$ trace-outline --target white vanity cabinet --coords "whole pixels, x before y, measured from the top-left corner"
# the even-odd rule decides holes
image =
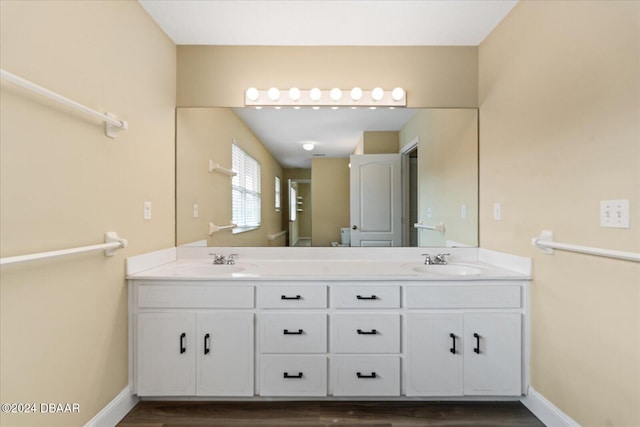
[[[134,283],[130,297],[135,307],[131,317],[135,324],[133,354],[134,391],[140,396],[252,396],[254,392],[254,316],[253,307],[253,286],[218,286],[211,284],[191,285],[159,282],[153,283]],[[178,293],[180,298],[171,298]]]

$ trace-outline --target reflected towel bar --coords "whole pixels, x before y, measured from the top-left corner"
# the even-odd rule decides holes
[[[425,225],[417,223],[414,224],[414,228],[419,229],[423,229],[435,231],[440,232],[443,236],[445,233],[445,225],[442,221],[437,225],[433,226]]]
[[[104,250],[106,256],[113,256],[117,249],[126,248],[128,241],[119,237],[116,232],[107,232],[105,235],[105,244],[100,244],[75,248],[52,251],[25,255],[0,258],[0,265],[5,265],[42,259],[50,258],[95,251]]]
[[[0,77],[30,91],[38,94],[71,108],[84,113],[105,122],[105,135],[111,138],[116,138],[119,131],[128,129],[128,123],[119,119],[110,113],[101,113],[63,96],[2,69],[0,69]]]
[[[268,240],[272,241],[283,235],[287,233],[286,229],[281,231],[270,235],[268,235]]]
[[[209,160],[209,172],[211,173],[215,171],[223,173],[228,175],[232,177],[237,175],[237,172],[227,169],[223,167],[218,163],[216,163],[211,160]]]
[[[586,254],[617,259],[640,262],[640,253],[629,252],[591,247],[562,243],[553,241],[553,232],[549,230],[543,230],[540,235],[532,239],[532,245],[537,247],[547,254],[553,254],[554,249]]]
[[[212,223],[209,223],[209,235],[211,235],[219,231],[225,230],[229,230],[237,227],[237,225],[235,224],[231,224],[224,226],[217,226]]]

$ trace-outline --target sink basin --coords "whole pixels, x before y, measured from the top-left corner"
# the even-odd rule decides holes
[[[457,276],[478,275],[482,273],[481,269],[469,266],[463,265],[450,264],[442,265],[435,265],[422,265],[413,267],[413,271],[421,273],[429,273],[442,275]]]
[[[187,265],[176,266],[175,271],[176,275],[193,276],[203,276],[222,275],[242,272],[246,270],[245,266],[238,265],[234,265],[194,264],[185,264]]]

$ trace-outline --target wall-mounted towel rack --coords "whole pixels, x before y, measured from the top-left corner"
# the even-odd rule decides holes
[[[108,113],[101,113],[43,87],[0,68],[0,77],[23,88],[48,98],[66,106],[84,113],[105,122],[105,135],[111,138],[117,138],[119,131],[128,129],[128,122],[120,120],[112,114]]]
[[[5,265],[42,259],[50,258],[95,251],[104,250],[104,256],[112,256],[116,250],[126,247],[128,243],[127,240],[119,237],[116,232],[107,232],[105,235],[105,243],[94,245],[75,248],[52,251],[11,257],[0,258],[0,265]]]
[[[640,262],[640,253],[622,251],[583,246],[557,242],[553,242],[553,232],[549,230],[543,230],[539,236],[532,238],[532,245],[537,247],[547,254],[552,254],[554,249],[574,252],[625,260],[637,262]]]
[[[286,230],[282,230],[282,231],[272,234],[268,235],[268,240],[271,241],[276,239],[281,236],[285,235],[287,232]]]
[[[224,230],[230,230],[237,227],[237,225],[235,224],[231,224],[224,226],[219,226],[212,224],[214,223],[209,223],[209,235],[211,235],[217,232]]]
[[[218,163],[216,163],[211,160],[209,160],[209,172],[211,173],[215,171],[226,174],[232,177],[237,175],[237,172],[234,171],[223,167]]]
[[[445,228],[445,224],[441,221],[440,223],[434,226],[419,224],[421,223],[416,223],[414,224],[414,228],[419,229],[424,229],[429,230],[436,231],[444,235],[446,230]]]

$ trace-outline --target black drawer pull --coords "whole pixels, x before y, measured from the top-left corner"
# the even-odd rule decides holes
[[[357,295],[357,299],[360,300],[376,300],[379,298],[375,295],[372,295],[368,297],[363,296],[359,295]]]
[[[286,372],[285,371],[283,376],[284,378],[295,379],[300,379],[303,377],[303,373],[301,372],[300,372],[296,375],[290,375],[290,374]]]
[[[303,298],[299,295],[297,295],[293,297],[289,297],[285,295],[281,295],[281,300],[299,300]]]
[[[456,354],[456,338],[455,334],[451,333],[450,332],[449,336],[452,340],[452,343],[453,347],[449,349],[452,354]]]
[[[182,354],[186,352],[186,348],[185,343],[184,341],[186,337],[186,333],[182,332],[180,336],[180,354]]]
[[[377,378],[377,376],[376,372],[373,372],[369,375],[365,375],[360,372],[357,372],[357,378],[363,378],[361,379],[372,378]]]
[[[209,343],[210,339],[210,335],[208,332],[204,337],[204,353],[205,355],[210,353]]]
[[[475,333],[473,335],[476,340],[476,348],[475,346],[474,351],[476,354],[480,354],[480,338],[479,334]]]
[[[372,331],[364,331],[360,329],[357,329],[357,333],[360,335],[374,335],[378,334],[378,331],[375,329],[370,330]]]
[[[289,331],[288,329],[284,329],[283,332],[284,335],[299,335],[303,334],[303,329],[299,329],[296,331]]]

